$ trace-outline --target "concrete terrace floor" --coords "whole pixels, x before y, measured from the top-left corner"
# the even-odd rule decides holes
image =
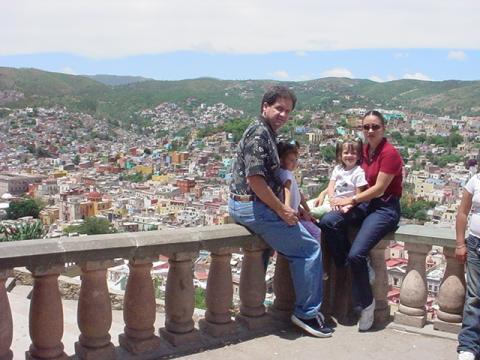
[[[295,328],[273,334],[260,336],[250,340],[202,352],[175,358],[204,360],[219,359],[251,360],[262,359],[290,360],[299,359],[318,359],[339,360],[356,359],[375,360],[396,359],[447,360],[456,359],[456,341],[454,336],[448,336],[442,337],[423,335],[397,330],[390,326],[382,330],[363,333],[359,333],[355,326],[344,326],[338,325],[332,338],[324,339],[319,339],[307,336]],[[29,300],[25,298],[32,288],[28,286],[16,286],[9,295],[14,325],[14,334],[13,345],[14,359],[24,359],[24,355],[30,344],[28,329],[28,322]],[[64,333],[63,342],[65,346],[65,352],[69,355],[74,354],[74,344],[78,338],[79,332],[76,322],[77,301],[71,300],[64,300]],[[123,332],[124,323],[122,311],[113,310],[111,334],[114,345],[118,346],[118,335]],[[157,313],[156,328],[163,326],[164,320],[163,314]]]

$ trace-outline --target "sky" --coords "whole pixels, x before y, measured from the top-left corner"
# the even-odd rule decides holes
[[[3,35],[0,44],[0,66],[17,67],[30,67],[73,74],[109,74],[142,76],[157,79],[173,80],[208,76],[224,79],[272,79],[298,81],[330,76],[370,79],[376,81],[385,81],[407,78],[426,80],[444,80],[449,79],[480,80],[480,1],[476,0],[338,0],[334,1],[314,0],[241,0],[187,0],[177,1],[155,0],[17,0],[0,2],[0,30]]]

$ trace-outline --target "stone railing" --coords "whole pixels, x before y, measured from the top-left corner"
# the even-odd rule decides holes
[[[426,275],[426,258],[433,245],[443,247],[443,251],[446,261],[446,267],[444,276],[440,286],[437,301],[438,306],[437,317],[433,323],[435,329],[455,333],[460,329],[462,321],[466,287],[464,265],[459,263],[455,258],[455,230],[413,225],[404,225],[395,234],[395,240],[405,242],[405,248],[408,252],[408,264],[407,271],[401,286],[399,308],[394,317],[395,323],[417,327],[423,327],[426,323],[427,282]]]
[[[13,332],[12,317],[5,284],[14,267],[27,267],[34,278],[29,317],[30,347],[26,352],[26,359],[67,359],[62,341],[64,323],[61,297],[58,286],[58,277],[64,270],[65,263],[77,263],[82,270],[77,319],[80,336],[75,345],[75,359],[154,359],[198,351],[230,342],[253,337],[257,334],[276,330],[289,325],[289,319],[294,303],[294,293],[287,260],[278,254],[273,285],[275,297],[273,305],[267,310],[264,305],[266,287],[262,256],[265,244],[242,227],[234,224],[220,226],[92,236],[81,238],[66,238],[0,243],[0,360],[13,359],[11,350]],[[456,264],[451,249],[452,239],[420,233],[421,229],[400,228],[395,238],[406,242],[410,257],[409,268],[402,287],[400,310],[395,317],[395,321],[421,326],[424,322],[426,296],[425,257],[432,244],[446,246],[447,272],[439,297],[440,309],[439,318],[448,324],[456,324],[460,321],[464,295],[463,268]],[[118,339],[119,347],[113,346],[109,332],[113,320],[106,278],[107,269],[115,258],[128,259],[130,270],[125,293],[123,311],[125,326]],[[377,304],[375,319],[376,325],[384,325],[390,318],[387,299],[388,285],[384,253],[389,242],[385,238],[370,254],[377,278],[373,288]],[[207,310],[197,329],[192,317],[194,312],[193,262],[200,250],[211,251],[211,263],[207,283],[206,300]],[[153,261],[160,255],[168,255],[169,263],[165,299],[165,325],[157,332],[155,328],[156,308],[151,270]],[[328,272],[329,278],[325,280],[326,298],[323,305],[325,312],[341,317],[349,303],[349,293],[342,278],[346,274]],[[240,308],[236,318],[232,319],[231,307],[233,295],[230,261],[232,252],[244,252],[240,282]]]

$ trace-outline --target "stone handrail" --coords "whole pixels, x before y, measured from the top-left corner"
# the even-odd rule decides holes
[[[238,225],[228,225],[82,237],[23,241],[0,244],[0,360],[12,359],[11,347],[13,330],[12,319],[5,283],[15,267],[26,267],[31,271],[34,281],[30,309],[29,325],[31,345],[26,354],[26,359],[67,359],[62,341],[63,331],[62,301],[58,286],[58,275],[64,271],[65,263],[77,263],[82,270],[77,319],[80,335],[75,345],[75,357],[79,359],[150,359],[190,352],[236,340],[251,337],[260,332],[271,331],[287,324],[294,305],[294,292],[287,261],[278,253],[273,287],[275,296],[274,304],[267,310],[264,304],[266,287],[262,254],[266,246],[263,241]],[[452,251],[452,238],[443,234],[433,236],[426,228],[405,226],[396,231],[395,239],[405,242],[410,257],[407,274],[402,285],[399,311],[395,316],[396,323],[424,325],[426,296],[425,257],[432,244],[445,246],[447,269],[439,297],[440,310],[437,328],[457,326],[461,319],[464,291],[463,267],[457,266]],[[124,298],[124,333],[119,336],[119,348],[114,348],[109,333],[112,321],[111,306],[105,273],[115,258],[128,259],[130,270]],[[388,321],[390,315],[387,298],[388,282],[385,260],[385,250],[392,236],[388,236],[377,245],[370,254],[376,277],[373,291],[376,301],[375,323],[379,325]],[[192,318],[194,309],[193,261],[198,255],[199,250],[211,251],[211,263],[207,283],[206,302],[207,310],[197,329]],[[156,308],[151,271],[153,262],[161,254],[170,258],[165,297],[165,325],[157,332],[154,327]],[[240,282],[240,310],[236,318],[232,320],[231,308],[233,292],[230,262],[231,254],[240,249],[244,252]],[[338,287],[332,294],[334,276],[339,284],[345,274],[331,273],[332,277],[325,281],[325,292],[324,311],[328,313],[328,305],[348,304],[347,289]]]
[[[439,290],[437,301],[438,306],[437,317],[434,321],[434,329],[457,333],[461,326],[466,287],[464,265],[459,263],[455,258],[455,231],[451,229],[414,225],[403,225],[395,234],[395,240],[405,242],[405,248],[408,252],[409,256],[407,271],[401,286],[399,308],[395,315],[394,321],[399,324],[417,327],[423,327],[427,321],[426,311],[427,295],[426,258],[433,245],[443,247],[443,251],[446,261],[446,269]]]

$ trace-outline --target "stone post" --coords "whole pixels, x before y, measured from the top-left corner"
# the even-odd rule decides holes
[[[48,359],[63,360],[68,358],[64,351],[64,347],[62,342],[63,330],[63,311],[60,291],[58,285],[58,276],[64,270],[64,266],[59,265],[48,267],[28,267],[34,279],[32,296],[30,304],[29,323],[30,336],[32,343],[29,349],[26,353],[26,360],[44,360]]]
[[[99,359],[110,360],[115,358],[115,350],[113,345],[110,340],[109,332],[112,321],[111,303],[106,278],[107,268],[113,266],[113,261],[87,261],[87,262],[79,264],[82,271],[81,280],[82,280],[78,303],[77,314],[78,325],[81,332],[79,337],[79,341],[75,343],[75,352],[79,359],[86,360],[94,360]]]
[[[275,271],[273,283],[273,287],[275,298],[273,305],[269,310],[272,315],[276,318],[283,321],[290,322],[290,317],[292,314],[294,308],[295,298],[295,293],[290,271],[288,260],[282,255],[277,253]]]
[[[375,316],[374,325],[377,327],[381,327],[386,325],[390,318],[390,308],[387,297],[389,288],[387,271],[385,259],[385,250],[389,244],[389,240],[381,240],[370,252],[371,264],[375,272],[375,281],[372,287],[373,295],[376,302]]]
[[[250,330],[260,329],[269,325],[269,319],[265,314],[265,308],[264,304],[266,289],[264,266],[262,256],[263,252],[267,247],[263,244],[261,245],[249,245],[243,248],[244,254],[241,271],[240,282],[240,313],[237,317],[237,320],[246,326]]]
[[[12,270],[8,269],[2,269],[0,272],[0,360],[12,360],[13,354],[10,348],[12,344],[13,334],[13,326],[12,315],[8,297],[5,285],[5,283],[9,277],[13,276]]]
[[[434,322],[434,328],[438,330],[456,333],[460,330],[462,324],[463,314],[463,308],[465,300],[466,285],[465,282],[465,271],[464,264],[459,263],[455,257],[455,248],[444,248],[443,252],[447,261],[446,270],[438,293],[437,302],[440,308],[437,312],[437,318]]]
[[[175,253],[169,256],[169,263],[170,265],[167,279],[165,299],[165,308],[166,316],[165,327],[159,330],[162,337],[175,346],[178,346],[200,340],[198,331],[194,328],[194,322],[192,318],[194,312],[195,300],[195,290],[193,284],[193,259],[198,257],[198,253]]]
[[[219,249],[211,253],[211,262],[208,277],[206,296],[206,301],[207,309],[205,319],[200,320],[200,329],[212,336],[217,337],[228,335],[235,333],[237,329],[236,325],[232,320],[230,310],[232,305],[233,295],[233,286],[230,262],[231,258],[232,249]]]
[[[119,344],[128,351],[133,354],[138,354],[150,352],[160,347],[160,338],[155,335],[155,330],[154,326],[156,315],[156,306],[154,288],[151,273],[153,258],[139,259],[133,259],[129,260],[129,275],[126,287],[124,302],[123,315],[125,323],[124,333],[119,335]]]
[[[402,283],[400,294],[400,300],[399,311],[395,313],[394,321],[399,324],[422,328],[426,322],[426,311],[425,307],[427,299],[426,266],[426,257],[432,246],[422,244],[406,243],[406,249],[408,252],[409,261],[406,275]]]

